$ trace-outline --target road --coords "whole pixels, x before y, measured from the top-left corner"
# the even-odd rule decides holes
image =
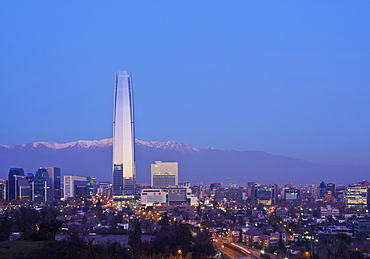
[[[222,243],[218,243],[217,245],[216,243],[216,248],[221,249],[222,253],[223,253],[234,259],[239,258],[254,259],[259,258],[259,257],[245,251],[245,252],[227,243],[224,243],[224,247],[222,249],[221,247]]]

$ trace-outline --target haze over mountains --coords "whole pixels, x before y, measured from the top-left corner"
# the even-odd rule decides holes
[[[188,181],[194,184],[201,182],[207,183],[214,182],[235,183],[243,185],[250,181],[261,183],[274,183],[283,184],[287,183],[308,184],[318,184],[322,181],[347,184],[370,178],[370,166],[324,166],[306,161],[284,156],[273,155],[258,151],[227,151],[212,149],[199,149],[190,145],[171,141],[164,142],[136,140],[137,182],[150,182],[150,164],[156,161],[179,161],[179,181]],[[101,140],[83,140],[61,144],[54,142],[36,142],[15,146],[0,145],[0,176],[6,178],[10,167],[23,167],[26,173],[35,173],[38,167],[56,166],[62,168],[62,174],[86,175],[98,177],[98,181],[111,181],[111,169],[112,139],[105,139]]]

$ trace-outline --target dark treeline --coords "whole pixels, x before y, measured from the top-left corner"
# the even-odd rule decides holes
[[[176,256],[184,258],[208,258],[214,255],[215,253],[210,234],[188,224],[181,223],[169,217],[165,213],[158,223],[158,230],[151,241],[142,241],[141,221],[134,217],[130,221],[128,234],[128,245],[125,246],[117,242],[112,242],[98,243],[92,238],[88,236],[88,231],[76,232],[69,232],[64,240],[58,241],[55,240],[56,235],[60,230],[64,222],[58,219],[59,212],[56,208],[50,207],[44,208],[38,211],[36,209],[27,207],[20,207],[16,209],[9,209],[4,212],[0,219],[0,241],[8,241],[12,232],[21,232],[19,239],[42,243],[40,249],[29,253],[20,255],[14,254],[8,254],[8,258],[52,258],[76,258],[80,259],[85,258],[103,259],[108,258],[168,258]]]

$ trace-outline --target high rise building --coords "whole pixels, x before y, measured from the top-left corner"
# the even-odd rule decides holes
[[[300,190],[293,188],[286,188],[284,191],[284,199],[289,202],[294,203],[298,202],[300,198]]]
[[[250,201],[254,201],[255,199],[255,189],[256,183],[254,182],[248,182],[247,185],[247,194],[248,198]]]
[[[352,184],[347,187],[346,200],[346,207],[350,208],[352,207],[363,208],[367,208],[368,202],[368,197],[369,195],[367,186],[360,184]]]
[[[243,194],[241,189],[234,188],[230,188],[224,189],[226,188],[219,188],[221,189],[217,189],[215,193],[215,197],[214,200],[216,201],[220,201],[224,199],[226,199],[230,201],[238,201],[242,200]]]
[[[128,201],[133,201],[135,197],[136,177],[136,170],[134,146],[135,146],[134,132],[133,99],[132,79],[130,74],[126,71],[119,71],[116,75],[114,97],[114,107],[113,130],[113,199],[116,204]]]
[[[19,200],[30,200],[31,198],[31,188],[27,179],[26,176],[22,175],[15,175],[15,184],[17,189],[16,194],[16,199]]]
[[[0,177],[0,201],[2,201],[6,199],[6,179],[5,181],[3,177]]]
[[[52,195],[52,199],[57,200],[59,200],[61,197],[61,169],[57,167],[46,167],[46,169],[52,182],[51,189]]]
[[[18,189],[17,180],[16,176],[24,176],[24,170],[21,168],[10,168],[9,175],[8,173],[7,188],[6,199],[9,200],[17,199],[18,193]]]
[[[327,188],[326,184],[322,181],[320,185],[320,198],[324,198],[326,193],[327,193]]]
[[[170,186],[174,186],[178,185],[178,163],[176,162],[167,162],[155,161],[155,164],[151,164],[151,186],[154,188],[165,188]]]
[[[272,205],[276,204],[277,200],[277,185],[275,184],[271,184],[267,185],[259,185],[255,186],[255,199],[256,199],[258,203],[266,205]]]
[[[107,197],[112,197],[110,196],[111,190],[111,183],[109,182],[99,182],[97,186],[97,192],[99,195],[103,195]]]
[[[90,196],[95,194],[96,192],[96,179],[95,177],[87,176],[65,175],[64,176],[64,198]]]
[[[71,197],[75,197],[76,188],[75,187],[75,181],[85,181],[87,180],[86,176],[67,175],[64,175],[64,199]]]
[[[329,183],[326,185],[326,189],[327,193],[331,193],[335,198],[336,196],[336,185],[333,183]]]
[[[49,174],[46,168],[39,168],[36,172],[34,177],[33,180],[32,192],[33,192],[32,198],[33,200],[46,203],[51,201],[52,199],[52,181],[49,176]]]

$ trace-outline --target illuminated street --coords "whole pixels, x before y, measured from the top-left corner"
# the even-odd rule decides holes
[[[252,254],[249,254],[231,246],[231,245],[226,243],[222,245],[223,244],[220,243],[216,244],[216,248],[221,250],[223,254],[225,254],[229,256],[231,258],[249,258],[253,259],[255,258],[259,258],[259,257]]]

